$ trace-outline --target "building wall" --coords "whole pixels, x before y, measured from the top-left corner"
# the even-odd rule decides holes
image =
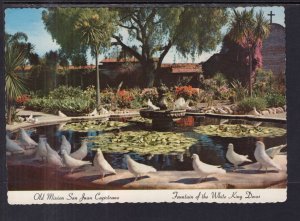
[[[271,31],[269,37],[263,41],[262,55],[263,57],[263,69],[267,70],[271,70],[275,75],[279,75],[283,73],[285,73],[286,64],[285,63],[286,56],[285,55],[285,28],[282,26],[278,24],[273,23],[272,25],[271,23]]]

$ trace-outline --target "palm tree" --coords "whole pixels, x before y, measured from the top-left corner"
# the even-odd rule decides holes
[[[100,85],[99,64],[98,59],[100,50],[104,51],[103,50],[109,46],[110,42],[111,33],[115,32],[115,28],[112,21],[109,23],[109,17],[110,15],[108,9],[103,8],[100,15],[99,9],[98,11],[94,10],[86,11],[83,15],[82,13],[80,17],[76,23],[76,30],[80,31],[81,35],[81,43],[90,47],[92,57],[95,57],[96,73],[97,83],[96,81],[97,95],[97,106],[100,107]]]
[[[10,125],[12,122],[12,112],[14,104],[14,100],[19,96],[26,91],[26,86],[24,78],[20,75],[16,73],[16,69],[24,65],[28,57],[29,53],[28,44],[26,43],[27,39],[27,34],[19,32],[12,35],[5,33],[5,85],[6,99],[7,117],[7,121]]]
[[[258,44],[258,43],[267,38],[270,32],[270,26],[268,20],[264,16],[262,9],[254,15],[254,10],[253,7],[250,11],[245,10],[240,12],[236,10],[233,10],[233,14],[229,30],[229,36],[230,38],[244,47],[248,49],[249,63],[249,84],[248,82],[249,92],[250,96],[252,96],[252,76],[254,75],[253,70],[253,58],[254,50]]]

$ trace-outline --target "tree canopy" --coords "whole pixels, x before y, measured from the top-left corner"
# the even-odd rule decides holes
[[[91,11],[112,26],[117,23],[118,29],[111,28],[109,32],[113,40],[113,44],[121,46],[122,48],[137,59],[142,65],[146,80],[146,86],[153,86],[155,76],[159,69],[163,60],[172,47],[175,47],[178,52],[184,57],[193,56],[215,49],[222,39],[221,28],[227,23],[227,11],[225,8],[205,7],[144,7],[131,8],[100,8],[96,9],[78,8],[55,8],[44,11],[42,16],[46,29],[51,33],[52,37],[62,48],[68,55],[81,52],[85,52],[89,46],[88,44],[79,44],[83,40],[80,33],[76,28],[80,19]],[[128,39],[123,38],[125,35],[129,35]],[[85,36],[86,40],[89,37]]]

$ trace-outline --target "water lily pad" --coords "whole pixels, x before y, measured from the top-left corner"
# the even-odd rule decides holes
[[[192,145],[197,142],[197,138],[192,138],[187,136],[183,133],[166,132],[162,132],[150,131],[152,132],[144,131],[139,131],[135,132],[129,131],[121,132],[119,134],[109,133],[102,134],[96,137],[91,138],[97,148],[98,145],[104,152],[128,152],[132,151],[143,155],[146,154],[166,154],[171,152],[182,153],[188,148]]]
[[[221,125],[206,125],[200,126],[195,128],[194,131],[198,133],[207,135],[225,137],[233,137],[237,138],[242,137],[269,137],[282,136],[286,134],[286,129],[282,128],[272,127],[259,127],[261,126],[256,127],[252,125],[236,124],[225,124]]]
[[[63,128],[62,130],[71,130],[81,132],[85,132],[89,130],[103,131],[107,131],[117,129],[128,126],[129,124],[130,123],[115,121],[100,122],[98,121],[83,121],[85,122],[72,123],[66,124]]]

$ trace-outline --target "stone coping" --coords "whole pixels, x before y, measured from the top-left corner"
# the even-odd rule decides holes
[[[107,175],[104,179],[100,179],[100,173],[94,166],[86,166],[70,173],[64,168],[58,169],[50,168],[40,162],[27,160],[28,161],[12,161],[8,160],[8,190],[66,190],[71,189],[75,190],[118,189],[230,189],[267,188],[286,188],[287,176],[287,158],[285,154],[275,156],[274,161],[284,169],[278,172],[270,168],[267,173],[263,170],[259,172],[258,167],[258,163],[254,163],[246,165],[234,172],[228,170],[226,174],[218,175],[211,175],[205,180],[199,183],[199,176],[193,171],[159,171],[155,173],[150,173],[135,181],[133,175],[126,170],[122,169],[116,169],[117,175]],[[34,172],[35,176],[31,176]]]
[[[246,115],[242,115],[224,114],[209,113],[193,112],[186,112],[186,116],[204,116],[213,117],[224,118],[241,119],[251,120],[262,121],[267,121],[276,122],[285,123],[288,121],[284,118],[268,116],[264,116]]]
[[[107,114],[95,116],[86,116],[66,117],[62,117],[55,115],[46,114],[41,112],[28,111],[24,111],[25,113],[28,112],[27,114],[33,113],[33,115],[38,115],[38,123],[32,123],[24,122],[13,125],[6,125],[6,130],[10,132],[15,132],[21,128],[28,129],[35,127],[38,127],[51,125],[70,122],[94,120],[98,120],[107,118],[112,120],[118,118],[122,118],[140,116],[139,112],[135,110],[134,112],[123,113]],[[268,116],[241,115],[239,115],[210,113],[192,112],[187,111],[185,116],[203,116],[223,118],[241,119],[261,121],[267,121],[274,122],[285,123],[288,121],[284,118]],[[24,113],[19,115],[25,115]]]

